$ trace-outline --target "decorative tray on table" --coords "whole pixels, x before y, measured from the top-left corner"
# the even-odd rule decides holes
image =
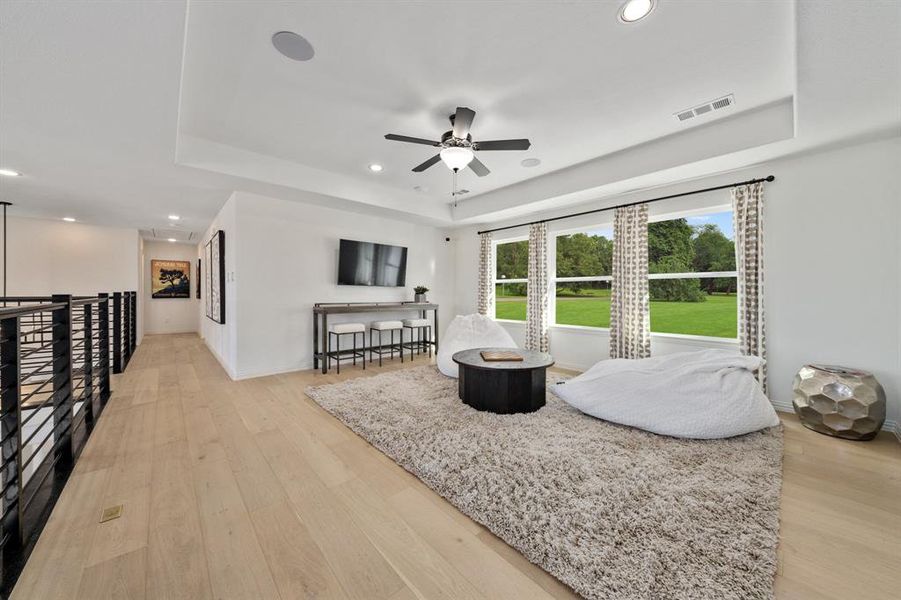
[[[517,352],[511,351],[481,351],[480,354],[483,360],[487,362],[516,361],[523,361],[523,356]]]

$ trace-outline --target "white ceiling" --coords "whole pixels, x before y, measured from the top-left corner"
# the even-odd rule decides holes
[[[25,177],[0,180],[0,197],[15,202],[14,214],[56,218],[69,215],[85,221],[151,230],[170,227],[165,215],[178,213],[185,230],[202,231],[233,189],[239,189],[297,200],[444,224],[492,220],[725,170],[900,126],[901,89],[898,2],[659,2],[646,20],[627,26],[615,19],[620,2],[176,2],[25,2],[6,0],[0,6],[0,166],[21,170]],[[458,104],[475,109],[474,139],[529,137],[534,145],[527,152],[484,152],[479,157],[493,172],[483,179],[464,170],[459,184],[473,192],[455,209],[449,208],[451,175],[441,163],[421,175],[409,170],[433,154],[433,148],[385,141],[385,132],[437,139],[449,126],[446,118]],[[306,35],[317,51],[314,60],[294,63],[274,51],[268,38],[281,29]],[[680,124],[673,112],[734,92],[736,107]],[[543,164],[530,170],[519,165],[524,157],[539,157]],[[374,161],[385,171],[374,175],[365,168]]]

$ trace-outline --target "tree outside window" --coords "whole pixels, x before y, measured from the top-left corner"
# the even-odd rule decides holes
[[[594,327],[609,327],[611,271],[613,248],[612,228],[606,227],[556,237],[556,270],[554,279],[555,291],[555,324]]]
[[[652,332],[737,338],[737,310],[735,261],[731,210],[717,213],[648,223],[649,281],[651,328]]]
[[[649,223],[648,230],[650,312],[652,332],[728,338],[737,338],[737,310],[735,261],[731,210]],[[549,268],[554,289],[554,324],[602,328],[609,328],[613,238],[612,227],[597,227],[553,237],[555,261]],[[496,244],[496,318],[525,321],[528,265],[528,241],[523,240]]]
[[[495,258],[496,269],[495,276],[495,318],[500,319],[526,321],[526,307],[528,264],[528,240],[517,241],[497,244]]]

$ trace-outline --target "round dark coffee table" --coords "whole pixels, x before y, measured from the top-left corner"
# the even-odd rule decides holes
[[[554,364],[553,358],[546,353],[522,349],[500,348],[479,348],[456,352],[451,359],[459,365],[458,394],[462,401],[475,409],[503,414],[533,412],[544,406],[546,393],[546,369]],[[522,356],[523,361],[485,361],[481,355],[481,351],[512,351]]]

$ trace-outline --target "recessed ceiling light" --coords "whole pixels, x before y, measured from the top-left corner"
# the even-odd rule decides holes
[[[288,31],[282,31],[274,34],[271,39],[274,47],[283,55],[295,61],[307,61],[313,58],[315,52],[310,42],[300,35],[296,33]]]
[[[168,238],[168,242],[174,242],[177,240],[174,238]]]
[[[383,170],[383,166],[379,164],[373,163],[368,166],[369,170],[373,172],[380,172]]]
[[[61,220],[63,220],[66,222],[75,222],[76,220],[75,218],[69,217],[65,217]]]
[[[645,17],[652,12],[656,4],[656,0],[628,0],[622,7],[619,13],[619,18],[622,22],[627,23],[635,22]]]
[[[4,176],[15,177],[21,176],[21,173],[18,172],[10,169],[8,169],[2,168],[4,169],[0,169],[0,175]]]
[[[176,221],[180,219],[180,217],[181,216],[172,214],[173,215],[168,215],[168,219],[170,220],[174,220]]]
[[[528,168],[535,167],[541,164],[540,159],[536,158],[528,158],[521,161],[521,165]]]

